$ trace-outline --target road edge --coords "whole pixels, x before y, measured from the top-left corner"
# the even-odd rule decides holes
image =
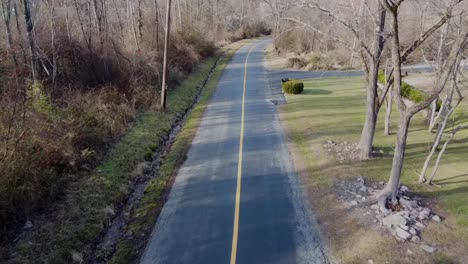
[[[154,228],[154,226],[166,201],[176,175],[185,160],[192,141],[195,136],[203,115],[210,100],[216,89],[218,82],[222,75],[226,66],[238,49],[249,43],[249,40],[238,42],[232,47],[228,47],[224,48],[223,53],[212,73],[211,77],[207,82],[200,95],[199,100],[195,105],[193,109],[188,115],[162,163],[157,176],[145,189],[143,198],[133,212],[130,218],[126,233],[131,235],[124,237],[116,244],[116,250],[112,257],[108,262],[115,264],[137,263],[141,256]]]

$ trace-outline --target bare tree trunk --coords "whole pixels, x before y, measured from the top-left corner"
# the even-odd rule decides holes
[[[451,133],[448,139],[447,139],[438,155],[433,171],[427,182],[427,184],[432,184],[434,178],[439,168],[440,164],[440,162],[448,146],[455,136],[458,131],[468,128],[468,126],[461,126],[456,128],[451,132]]]
[[[431,159],[438,147],[440,143],[449,119],[452,114],[463,100],[465,98],[459,92],[459,99],[457,103],[452,107],[450,103],[444,104],[447,105],[447,113],[443,117],[441,124],[439,126],[436,137],[433,144],[430,152],[426,159],[419,177],[419,183],[422,183],[426,181],[425,177]],[[457,85],[458,74],[458,70],[461,65],[461,61],[459,58],[457,61],[456,68],[452,74],[452,78],[451,89],[449,92],[450,102],[452,99],[455,91],[459,91]],[[449,101],[448,98],[445,102]],[[441,108],[445,108],[443,105]]]
[[[37,80],[38,66],[38,60],[35,41],[34,30],[34,26],[31,14],[29,0],[23,0],[24,9],[24,13],[29,42],[31,55],[31,69],[33,80],[35,81]]]
[[[167,0],[166,15],[165,41],[164,53],[163,64],[163,74],[162,78],[161,97],[161,106],[164,110],[166,107],[167,86],[168,64],[168,53],[170,37],[170,33],[171,13],[171,0]]]
[[[366,113],[366,117],[359,144],[361,159],[367,159],[371,158],[373,149],[373,143],[374,139],[378,113],[377,108],[378,95],[377,93],[380,58],[382,53],[385,40],[383,36],[383,33],[385,29],[386,11],[379,3],[379,25],[375,31],[374,42],[374,48],[373,53],[370,59],[370,63],[368,66],[369,71],[366,103],[367,107]]]
[[[155,19],[155,23],[154,30],[155,28],[154,34],[155,34],[154,38],[155,40],[155,44],[156,50],[158,49],[159,45],[159,31],[160,27],[159,18],[159,13],[158,0],[154,0]]]
[[[402,79],[401,70],[401,56],[399,36],[398,13],[398,6],[394,7],[386,6],[392,17],[392,43],[391,48],[392,54],[394,85],[394,91],[393,95],[399,110],[399,127],[397,133],[397,138],[395,146],[395,150],[392,167],[388,183],[382,192],[379,196],[379,204],[382,211],[386,211],[386,204],[388,198],[394,203],[397,202],[396,196],[400,180],[405,154],[410,121],[413,115],[408,114],[400,92],[401,90]],[[387,5],[390,5],[388,3],[383,0]]]
[[[434,100],[431,104],[431,113],[429,125],[428,132],[431,133],[435,124],[435,120],[437,107],[437,103],[438,99],[436,100]]]
[[[16,58],[16,53],[13,49],[13,42],[11,30],[11,10],[12,12],[11,4],[11,0],[6,0],[2,1],[2,12],[4,20],[6,33],[7,35],[7,44],[8,52],[12,58],[14,64],[16,70],[18,66],[17,56]]]
[[[395,147],[395,153],[388,185],[384,189],[378,196],[378,201],[382,211],[388,211],[386,206],[387,199],[391,199],[392,203],[397,203],[396,196],[402,171],[407,141],[408,130],[411,119],[414,115],[430,105],[430,103],[438,97],[443,90],[451,74],[455,69],[455,64],[468,35],[468,28],[455,40],[450,53],[446,60],[445,67],[438,81],[429,98],[423,102],[409,107],[402,101],[401,90],[401,63],[399,34],[398,15],[399,3],[391,3],[384,0],[380,0],[382,4],[386,6],[392,17],[393,22],[392,33],[392,58],[394,69],[394,95],[399,111],[400,116],[399,127],[397,135],[397,141]]]
[[[360,140],[359,145],[361,152],[361,159],[367,159],[371,158],[373,149],[373,142],[374,138],[377,119],[376,106],[376,102],[377,92],[376,87],[378,83],[377,77],[378,73],[378,66],[372,61],[370,66],[369,64],[369,77],[367,89],[367,93],[366,106],[367,104],[366,113],[366,117]]]
[[[392,111],[393,105],[392,97],[393,89],[391,85],[389,88],[388,94],[389,94],[386,99],[386,111],[384,125],[384,135],[390,135],[390,124]]]
[[[18,9],[18,7],[16,3],[14,3],[14,8],[16,24],[16,29],[19,37],[22,39],[23,34],[21,28],[19,20]],[[25,65],[28,64],[28,58],[27,60],[26,50],[22,43],[21,39],[19,42],[19,43],[22,52],[21,53],[23,56],[23,61]]]

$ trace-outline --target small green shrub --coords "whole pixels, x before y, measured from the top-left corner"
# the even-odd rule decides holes
[[[402,82],[401,90],[401,94],[402,96],[407,98],[416,103],[419,103],[424,101],[425,99],[425,94],[421,91],[410,85],[404,82]]]
[[[383,70],[380,70],[378,76],[378,82],[382,84],[385,84],[386,82],[386,78],[385,74]]]
[[[426,98],[425,94],[420,90],[408,84],[409,83],[402,82],[401,89],[401,95],[406,98],[407,98],[416,103],[418,103],[423,102]],[[386,79],[385,75],[383,71],[379,71],[378,79],[379,83],[383,83],[382,84],[386,83],[385,80]]]
[[[302,81],[296,80],[292,80],[282,83],[282,88],[285,93],[290,94],[299,94],[303,92],[304,88],[304,84]]]

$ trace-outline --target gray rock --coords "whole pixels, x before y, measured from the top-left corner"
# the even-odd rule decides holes
[[[379,210],[379,206],[377,204],[373,204],[371,207],[372,210]]]
[[[413,228],[410,228],[409,231],[412,235],[417,235],[417,231]]]
[[[352,201],[351,204],[351,206],[355,206],[359,204],[358,203],[357,201]]]
[[[436,248],[426,245],[421,245],[420,248],[421,246],[421,250],[422,248],[425,252],[433,254],[431,253],[434,253],[436,250]]]
[[[400,204],[407,210],[411,211],[417,208],[418,206],[417,201],[413,201],[405,199],[400,199]]]
[[[423,230],[426,226],[420,222],[416,222],[414,226],[415,226],[415,228],[419,230]]]
[[[419,219],[421,220],[425,220],[429,219],[430,213],[430,212],[424,210],[420,212],[418,216]]]
[[[23,227],[24,230],[27,230],[33,228],[33,223],[31,221],[27,221]]]
[[[433,215],[431,219],[436,222],[441,222],[441,218],[437,215]]]
[[[109,207],[105,207],[103,210],[103,212],[107,215],[105,216],[112,217],[115,215],[115,212],[111,207],[107,206]]]
[[[400,225],[399,227],[404,230],[407,231],[409,231],[409,227],[405,225]]]
[[[401,191],[404,192],[408,192],[410,190],[409,187],[405,186],[406,185],[401,185],[400,188]]]
[[[374,264],[374,261],[371,259],[369,259],[368,262],[370,264]]]
[[[404,230],[400,227],[398,227],[397,229],[396,227],[396,232],[397,236],[401,238],[402,239],[406,240],[410,239],[412,235],[406,231]]]
[[[384,185],[384,182],[382,181],[379,182],[380,185]]]
[[[403,225],[403,226],[407,224],[407,220],[402,216],[398,214],[395,214],[387,216],[386,217],[382,219],[383,225],[389,228],[391,228],[392,226],[396,226],[395,227]]]
[[[420,242],[420,240],[421,240],[419,236],[415,235],[411,238],[411,241],[415,243]]]
[[[367,193],[368,192],[368,188],[364,186],[360,188],[360,191],[363,192]]]
[[[409,255],[412,255],[414,253],[409,249],[408,248],[406,253]]]

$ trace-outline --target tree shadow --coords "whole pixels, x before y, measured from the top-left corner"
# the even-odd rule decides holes
[[[318,89],[307,89],[303,91],[303,94],[316,95],[325,95],[332,94],[333,92],[328,90]]]
[[[460,175],[459,175],[442,179],[435,180],[433,181],[435,184],[442,185],[454,184],[463,183],[468,183],[468,174],[462,174]],[[462,178],[461,180],[455,181],[450,181],[458,178]],[[466,180],[462,179],[465,178],[466,178]]]

